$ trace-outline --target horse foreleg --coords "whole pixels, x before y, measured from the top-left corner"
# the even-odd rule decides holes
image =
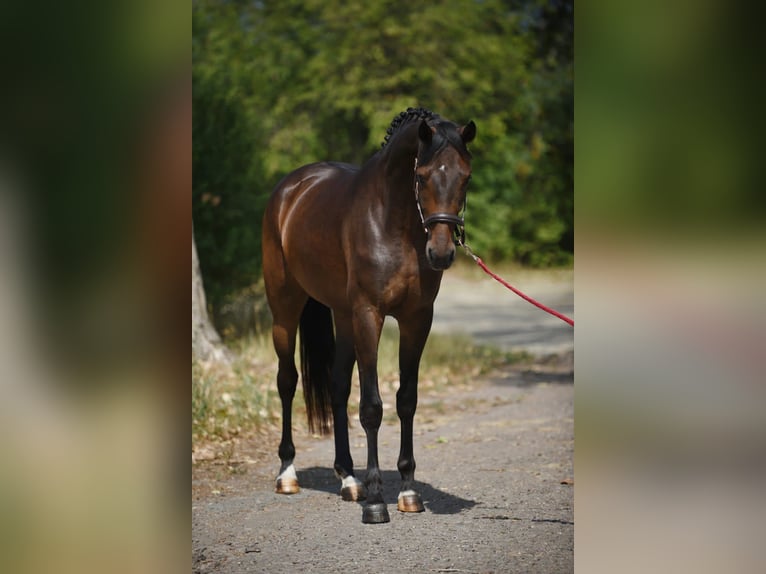
[[[381,424],[383,408],[378,386],[377,367],[377,351],[383,320],[378,313],[368,306],[356,313],[353,320],[353,325],[356,353],[359,370],[361,394],[360,401],[360,421],[365,431],[367,440],[367,475],[365,481],[367,496],[362,518],[363,523],[388,523],[390,519],[382,494],[382,479],[378,461],[378,431]]]
[[[400,451],[397,465],[402,479],[402,485],[397,502],[398,510],[404,512],[422,512],[424,508],[421,497],[414,489],[414,474],[416,466],[413,449],[413,424],[418,395],[417,390],[419,364],[432,322],[432,309],[430,308],[410,319],[400,323],[400,340],[399,351],[400,373],[400,385],[397,395],[397,411],[401,425],[401,440]]]

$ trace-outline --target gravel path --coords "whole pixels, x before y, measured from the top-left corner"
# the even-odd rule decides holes
[[[296,462],[302,492],[288,497],[273,493],[277,457],[247,459],[234,472],[222,470],[218,477],[195,475],[192,528],[194,572],[334,573],[341,572],[453,572],[457,573],[522,572],[573,572],[573,372],[572,329],[562,322],[567,331],[550,324],[538,309],[533,317],[502,288],[456,276],[445,276],[434,329],[455,331],[458,325],[478,339],[509,348],[524,348],[542,357],[533,364],[513,368],[441,397],[422,397],[415,426],[416,479],[427,511],[419,514],[398,513],[395,504],[400,481],[396,465],[399,438],[398,425],[385,421],[380,433],[380,458],[391,523],[379,525],[362,525],[360,504],[340,500],[339,483],[332,473],[333,440],[296,433]],[[536,275],[522,288],[568,315],[572,309],[571,273],[560,276]],[[352,452],[360,476],[366,457],[363,431],[357,421],[350,431]],[[275,445],[252,445],[254,450],[277,449]]]

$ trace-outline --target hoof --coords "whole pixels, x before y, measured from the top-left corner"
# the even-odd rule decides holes
[[[282,494],[294,494],[299,492],[300,490],[296,472],[294,467],[291,463],[286,469],[277,476],[275,493]]]
[[[409,490],[400,493],[398,497],[397,508],[400,512],[424,512],[424,507],[420,495],[413,491]]]
[[[349,476],[342,480],[341,496],[344,501],[360,501],[366,499],[366,490],[362,482],[352,476]]]
[[[300,490],[299,484],[297,480],[288,478],[281,478],[276,480],[276,487],[275,491],[279,494],[297,494]]]
[[[376,503],[372,504],[364,505],[363,511],[362,522],[366,524],[371,524],[386,523],[390,521],[389,514],[385,503]]]

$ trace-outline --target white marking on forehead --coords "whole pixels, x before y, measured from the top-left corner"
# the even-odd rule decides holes
[[[446,171],[446,167],[443,163],[439,168],[440,171],[444,172]]]

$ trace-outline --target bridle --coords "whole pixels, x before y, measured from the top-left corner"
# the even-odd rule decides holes
[[[416,203],[422,225],[427,237],[430,237],[430,226],[436,223],[441,223],[454,224],[454,241],[455,245],[463,245],[465,242],[465,224],[464,217],[467,204],[467,194],[464,200],[461,212],[463,216],[455,215],[445,212],[437,212],[424,217],[419,194],[419,179],[417,174],[418,158],[416,155],[414,165],[414,170],[415,174],[414,181],[414,187]]]

